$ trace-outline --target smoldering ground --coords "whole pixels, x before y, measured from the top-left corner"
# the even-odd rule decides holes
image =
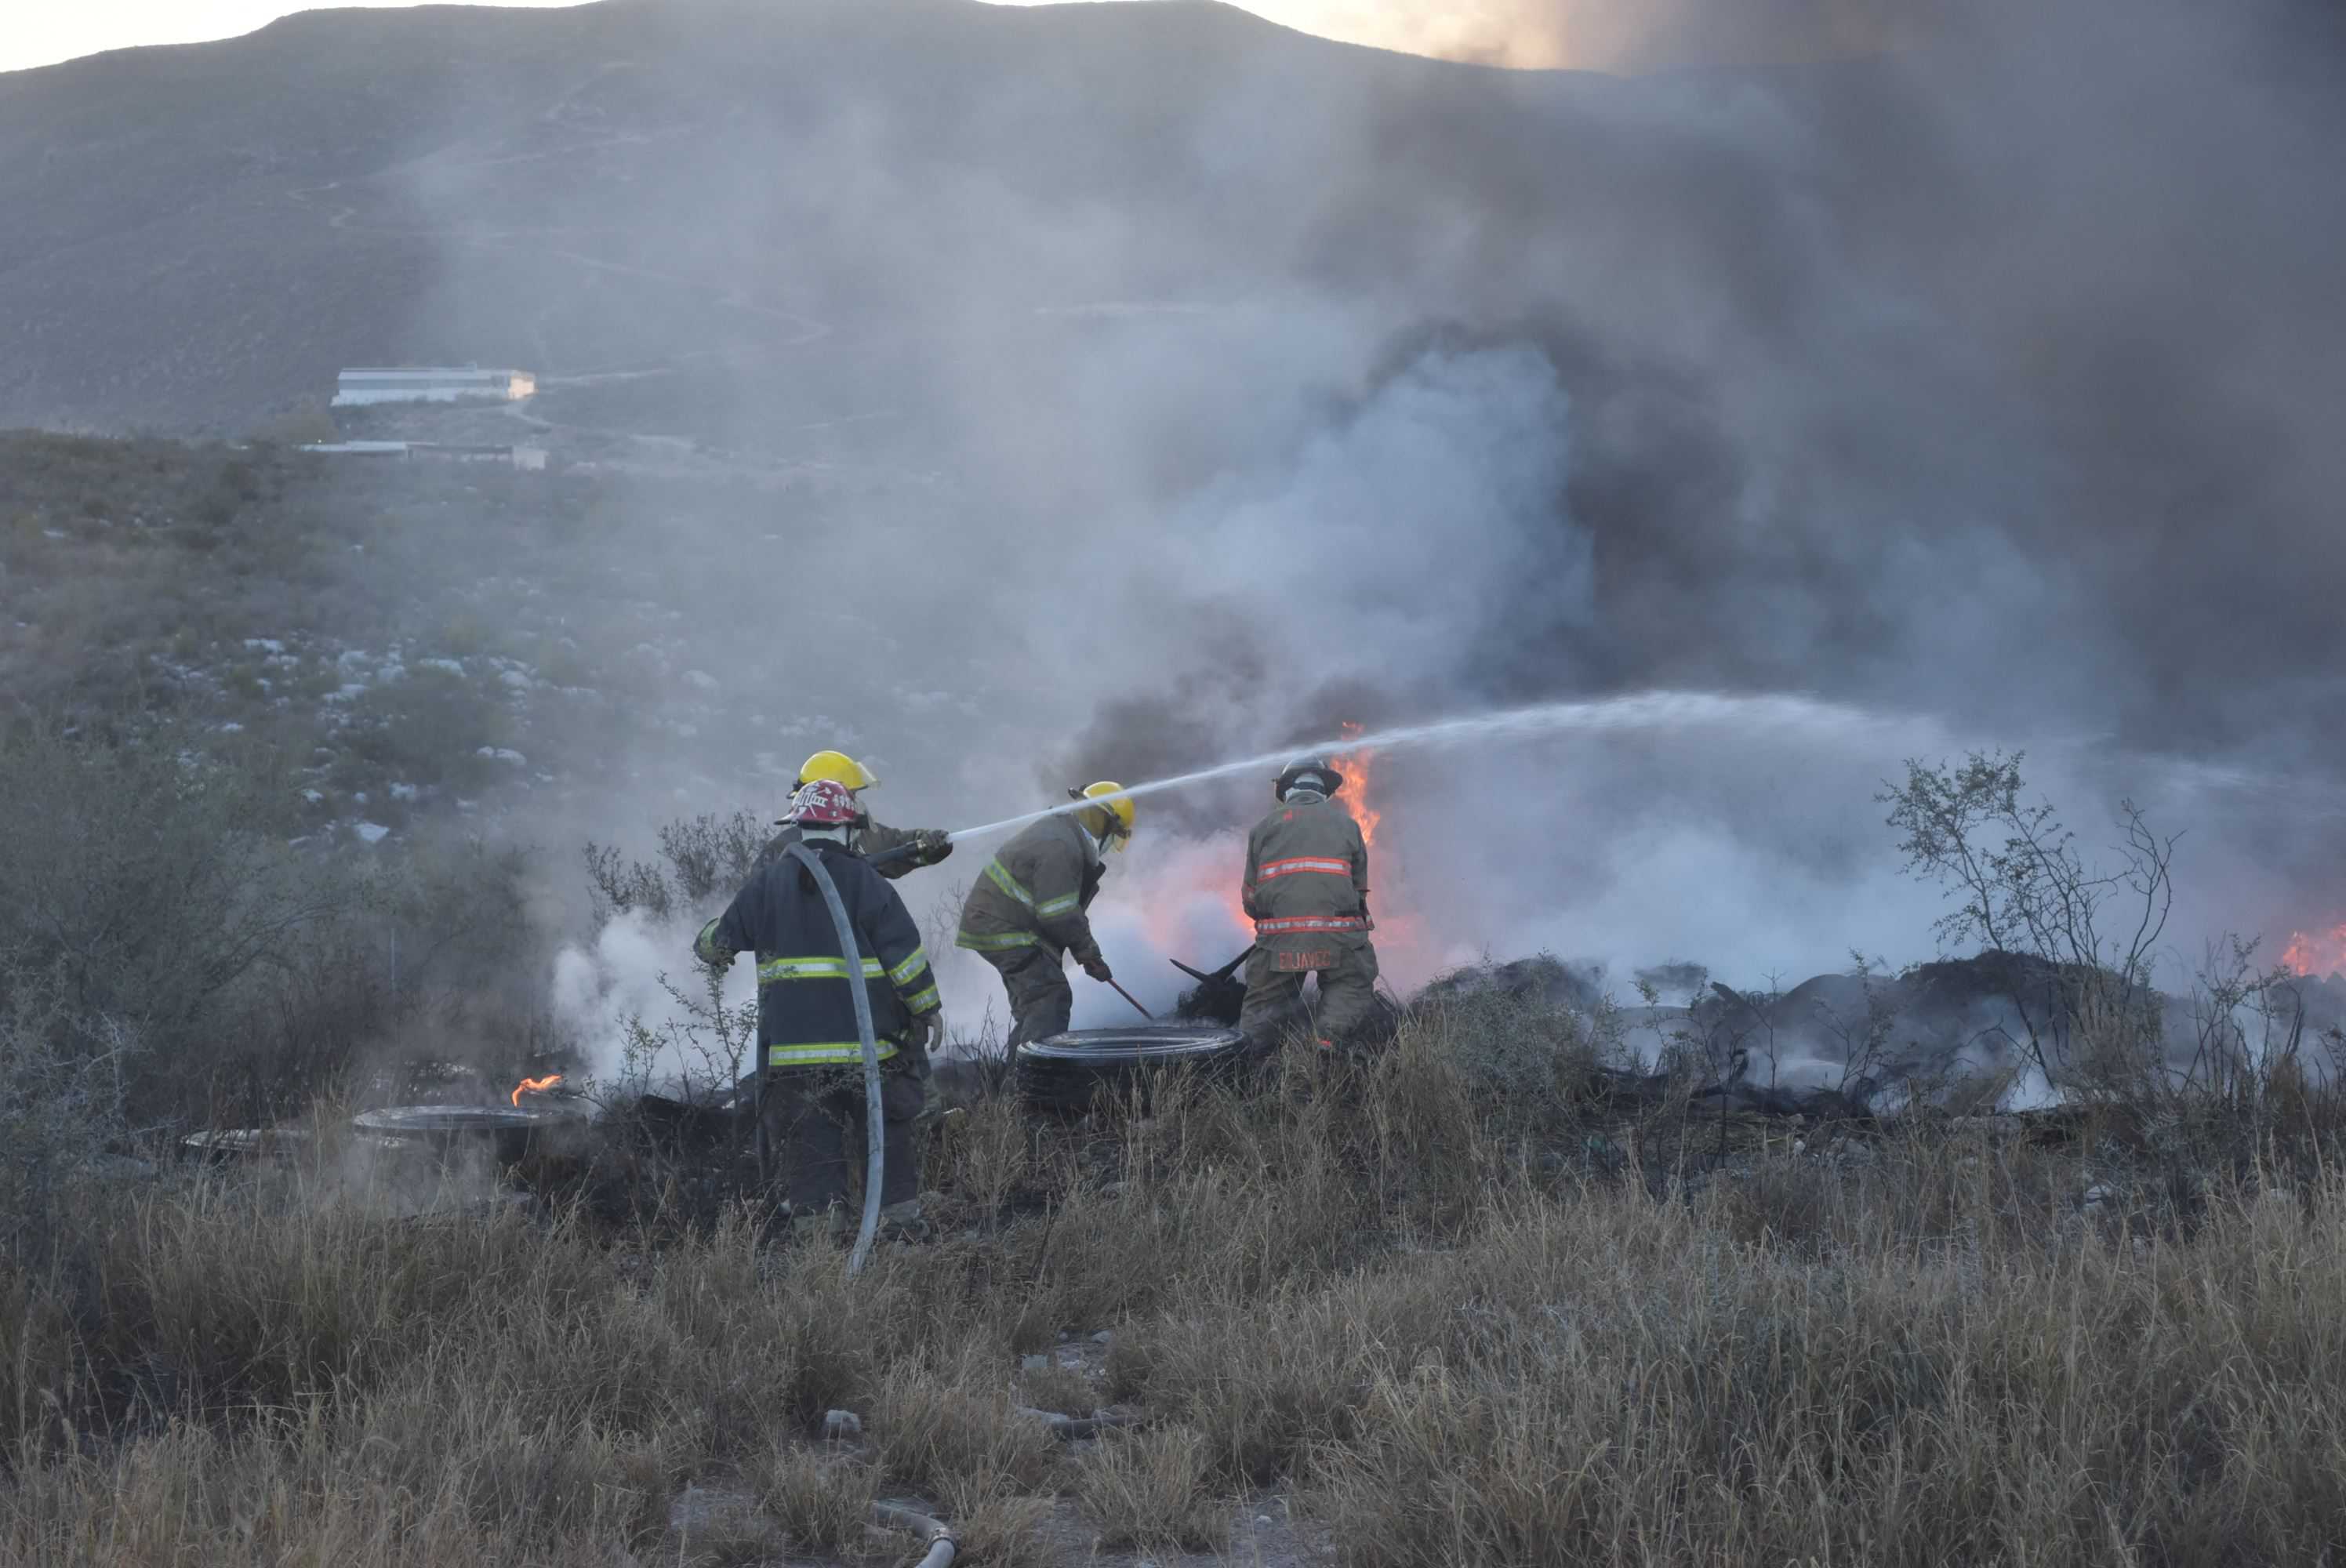
[[[1210,5],[597,8],[575,15],[611,68],[561,85],[561,134],[535,127],[535,150],[599,137],[578,178],[528,188],[538,254],[450,245],[429,313],[494,343],[522,286],[551,380],[582,367],[590,318],[617,299],[660,301],[640,362],[670,365],[661,428],[814,457],[820,506],[776,509],[772,564],[663,558],[687,599],[772,609],[695,617],[702,661],[754,688],[740,728],[690,746],[720,795],[771,803],[729,767],[811,706],[891,759],[890,820],[950,825],[1003,815],[1095,775],[1131,779],[1362,723],[1652,686],[1815,693],[1892,719],[1862,745],[1796,734],[1714,733],[1388,759],[1382,905],[1430,933],[1398,979],[1471,953],[1549,946],[1634,965],[1691,958],[1729,975],[1830,968],[1852,946],[1922,957],[1936,897],[1903,882],[1872,793],[1904,756],[1999,742],[2036,748],[2039,781],[2091,836],[2131,791],[2189,830],[2180,952],[2214,928],[2279,931],[2342,913],[2334,608],[2346,580],[2333,499],[2345,487],[2346,320],[2331,281],[2346,199],[2328,164],[2346,112],[2337,25],[2314,6],[1972,3],[1893,51],[1786,67],[1611,77],[1497,72],[1326,46]],[[1210,857],[1179,848],[1260,809],[1260,784],[1157,806],[1103,920],[1143,933],[1148,905],[1197,903]],[[438,231],[462,233],[508,185],[492,158],[416,171],[407,199]],[[614,738],[639,775],[675,768],[679,748]],[[642,829],[647,800],[615,791],[610,837]]]

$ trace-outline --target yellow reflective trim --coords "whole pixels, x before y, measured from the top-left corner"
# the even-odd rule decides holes
[[[1035,932],[1015,932],[996,933],[976,933],[964,930],[958,932],[954,943],[959,948],[981,952],[1005,951],[1038,945],[1039,939]]]
[[[905,999],[908,1009],[915,1014],[928,1012],[941,1005],[938,989],[934,984]]]
[[[860,1041],[775,1044],[768,1047],[767,1064],[777,1067],[860,1063],[862,1059],[862,1049]],[[896,1054],[898,1047],[894,1042],[883,1039],[878,1042],[877,1056],[883,1061]]]
[[[894,968],[887,972],[887,976],[892,983],[900,986],[913,979],[928,962],[923,946],[916,946],[911,955]]]
[[[1017,902],[1030,908],[1035,907],[1034,896],[1007,871],[999,860],[990,860],[984,874],[1002,891]]]
[[[775,957],[761,961],[759,967],[760,983],[785,981],[818,979],[844,979],[848,977],[847,961],[839,956],[807,956],[803,957]],[[862,965],[862,972],[867,979],[882,978],[885,972],[877,959],[864,959]]]

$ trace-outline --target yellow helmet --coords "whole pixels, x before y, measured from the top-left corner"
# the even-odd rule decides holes
[[[1096,799],[1109,796],[1098,805],[1075,813],[1081,824],[1105,845],[1112,843],[1119,851],[1126,848],[1135,822],[1136,813],[1134,799],[1122,793],[1124,787],[1115,782],[1100,781],[1069,793],[1076,799]]]
[[[802,764],[792,789],[801,789],[809,783],[826,780],[837,783],[852,792],[875,786],[879,781],[859,762],[838,750],[827,749],[811,754]]]

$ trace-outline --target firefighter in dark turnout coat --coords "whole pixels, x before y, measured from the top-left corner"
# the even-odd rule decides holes
[[[804,847],[819,856],[840,894],[862,952],[861,974],[852,975],[831,912],[811,871],[787,853],[758,869],[724,913],[703,927],[694,949],[702,962],[722,968],[744,951],[757,954],[761,1132],[779,1164],[795,1231],[845,1234],[850,1147],[866,1124],[862,1046],[851,983],[866,987],[882,1073],[882,1107],[885,1128],[882,1216],[899,1229],[917,1227],[919,1167],[913,1125],[925,1099],[926,1049],[939,1018],[939,994],[917,928],[899,895],[845,842],[857,811],[843,786],[820,779],[801,789],[791,813]]]
[[[1343,776],[1321,759],[1291,764],[1274,783],[1279,805],[1250,834],[1241,894],[1243,909],[1256,922],[1256,946],[1248,966],[1248,989],[1239,1026],[1253,1040],[1267,1044],[1290,1023],[1306,1022],[1300,1002],[1305,977],[1319,975],[1318,1044],[1330,1049],[1372,1015],[1378,969],[1368,908],[1367,848],[1358,822],[1331,798],[1344,786]]]

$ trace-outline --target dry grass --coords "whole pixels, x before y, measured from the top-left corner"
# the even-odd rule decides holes
[[[1101,1546],[1213,1550],[1226,1543],[1229,1533],[1229,1510],[1214,1505],[1213,1461],[1205,1439],[1192,1428],[1171,1426],[1149,1431],[1109,1433],[1082,1461],[1076,1487],[1085,1516],[1098,1528]]]
[[[578,1217],[398,1219],[322,1176],[170,1186],[89,1213],[78,1242],[37,1278],[0,1271],[0,1560],[150,1568],[214,1563],[525,1563],[902,1557],[905,1541],[864,1533],[871,1497],[914,1497],[961,1527],[973,1562],[1050,1563],[1067,1499],[1110,1547],[1214,1549],[1244,1500],[1273,1489],[1331,1530],[1344,1563],[2255,1563],[2327,1561],[2346,1522],[2346,1184],[2314,1173],[2286,1194],[2213,1177],[2178,1204],[2170,1173],[2111,1146],[2087,1154],[1923,1138],[1888,1141],[1848,1170],[1785,1151],[1698,1187],[1596,1178],[1529,1156],[1521,1116],[1494,1116],[1454,1059],[1474,1043],[1432,1029],[1353,1080],[1161,1097],[1149,1116],[1039,1135],[1005,1178],[1006,1108],[984,1105],[935,1167],[945,1241],[882,1254],[853,1282],[832,1253],[772,1251],[745,1217],[692,1236],[600,1231]],[[1019,1353],[1113,1327],[1100,1392],[1144,1410],[1144,1427],[1070,1448],[1015,1408],[1086,1380],[1020,1371]],[[763,1519],[678,1541],[668,1507],[688,1481],[763,1501]],[[817,1441],[830,1408],[862,1415],[862,1444]],[[2316,1171],[2302,1145],[2259,1153],[2251,1167]]]

